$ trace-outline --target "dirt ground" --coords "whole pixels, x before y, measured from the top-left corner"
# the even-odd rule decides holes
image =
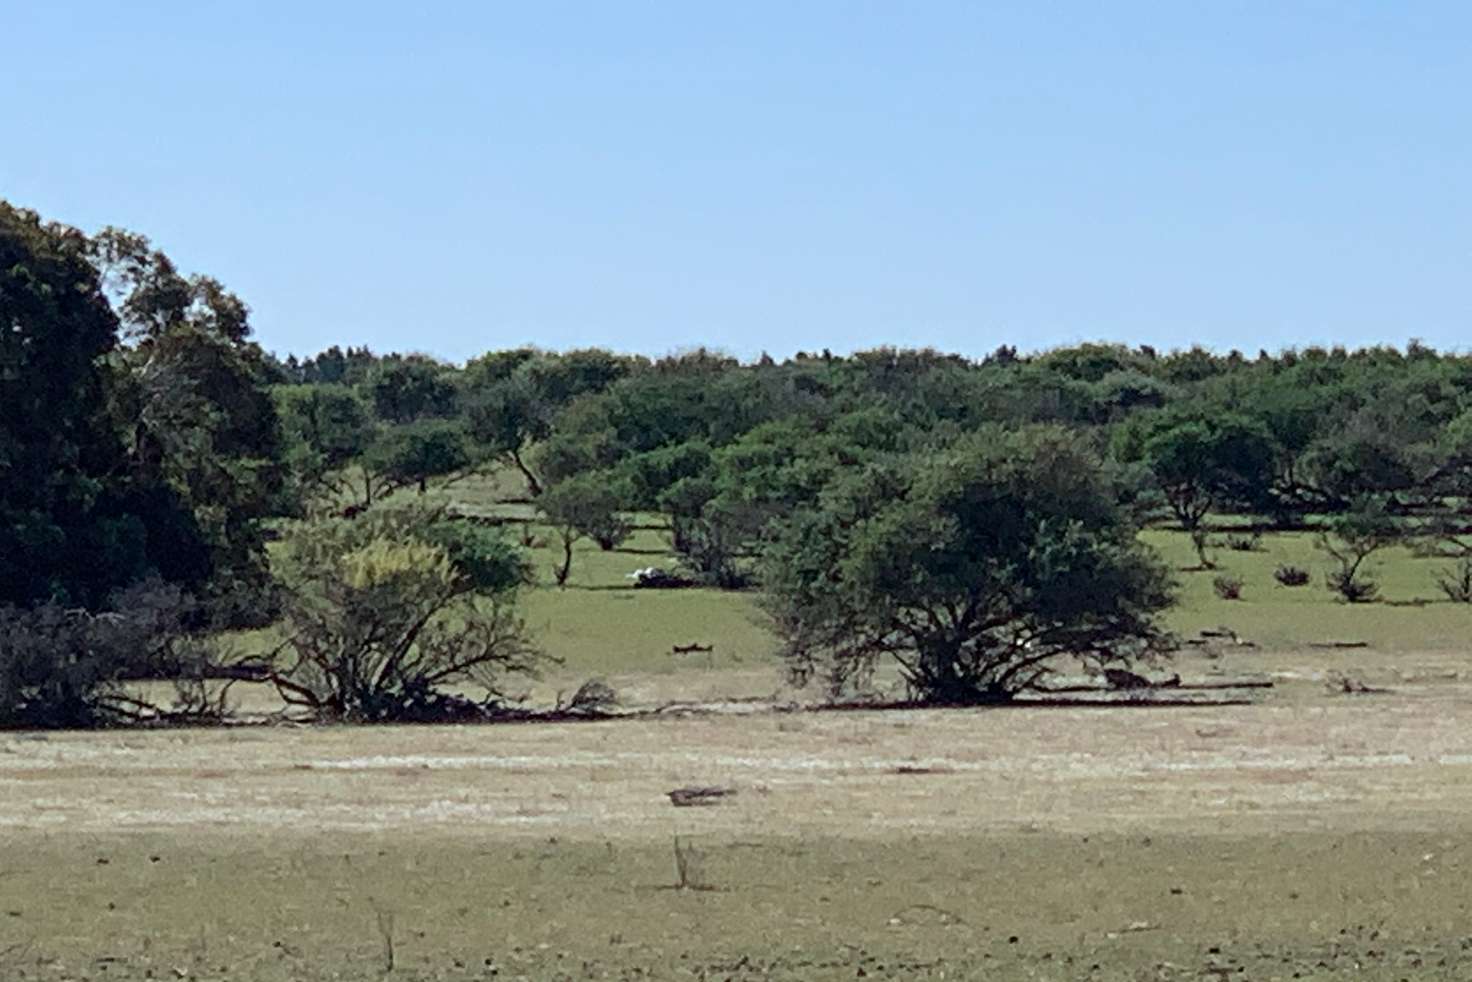
[[[1107,979],[1472,978],[1472,689],[1437,663],[1379,675],[1398,682],[1388,694],[1332,695],[1311,675],[1328,670],[1307,657],[1277,663],[1287,682],[1255,705],[931,711],[737,712],[578,724],[357,729],[282,728],[0,736],[0,979],[353,979],[396,978],[946,978]],[[737,793],[713,808],[673,808],[666,792],[690,784],[732,787]],[[675,840],[685,860],[685,888],[678,888]]]

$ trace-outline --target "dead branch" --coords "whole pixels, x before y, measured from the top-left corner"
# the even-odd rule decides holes
[[[1372,694],[1386,694],[1392,690],[1384,688],[1370,686],[1361,680],[1346,674],[1332,673],[1326,681],[1326,685],[1330,692],[1334,693],[1351,695]]]
[[[392,911],[379,906],[375,902],[374,906],[376,915],[377,928],[383,945],[384,973],[392,973],[396,964],[396,957],[394,933],[394,915]]]
[[[1188,683],[1171,680],[1166,680],[1171,684],[1155,684],[1147,688],[1164,688],[1183,691],[1201,691],[1243,689],[1269,689],[1274,687],[1274,681],[1262,679],[1235,679],[1218,681]],[[1119,691],[1117,687],[1089,684],[1084,685],[1052,686],[1035,690],[1047,694],[1106,692]]]
[[[890,773],[897,775],[929,775],[954,773],[954,769],[946,766],[931,766],[908,764],[901,764],[891,769]]]
[[[897,925],[905,923],[904,916],[912,912],[923,911],[937,915],[943,924],[964,924],[965,920],[953,911],[935,905],[924,903],[917,903],[908,905],[898,910],[888,918],[888,924]]]
[[[677,807],[707,806],[719,804],[722,800],[737,795],[736,789],[727,787],[705,786],[689,786],[672,790],[667,793],[673,805]]]
[[[678,880],[674,889],[685,890],[708,891],[717,889],[702,881],[696,868],[692,866],[692,860],[697,857],[695,851],[682,842],[680,836],[676,835],[673,840],[674,853]]]

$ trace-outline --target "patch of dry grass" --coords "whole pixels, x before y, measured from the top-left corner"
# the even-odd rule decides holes
[[[265,728],[0,736],[0,979],[207,978],[258,980],[378,978],[384,968],[379,913],[389,912],[399,979],[673,978],[1207,978],[1456,978],[1467,962],[1466,845],[1472,801],[1472,691],[1444,680],[1403,685],[1387,696],[1332,696],[1319,683],[1299,682],[1260,705],[1227,707],[788,713],[481,727]],[[716,808],[673,809],[665,792],[688,783],[731,785],[738,795]],[[671,840],[689,843],[694,890],[677,890]]]

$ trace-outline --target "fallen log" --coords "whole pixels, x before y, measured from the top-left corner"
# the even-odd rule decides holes
[[[673,645],[671,649],[672,655],[688,654],[693,653],[712,653],[715,647],[711,644],[705,644],[693,643],[685,645]]]
[[[1274,687],[1274,681],[1261,679],[1240,679],[1187,683],[1168,680],[1168,684],[1160,684],[1149,686],[1149,690],[1190,691],[1200,691],[1242,689],[1269,689]],[[1034,690],[1044,694],[1067,693],[1089,693],[1131,691],[1106,685],[1089,684],[1083,685],[1055,686]]]
[[[718,804],[724,799],[736,795],[736,789],[724,787],[706,786],[691,786],[672,790],[667,793],[673,805],[679,807],[708,806]]]

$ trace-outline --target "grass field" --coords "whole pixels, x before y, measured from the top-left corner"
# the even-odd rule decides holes
[[[695,687],[689,698],[703,698],[710,691],[709,670],[726,669],[719,676],[738,685],[726,695],[749,697],[770,692],[782,682],[773,659],[775,644],[751,595],[702,589],[664,592],[633,590],[626,575],[639,567],[677,565],[656,516],[638,516],[636,532],[617,551],[603,552],[590,539],[577,542],[571,576],[565,589],[553,587],[552,570],[561,556],[550,530],[535,524],[535,509],[524,502],[525,486],[516,473],[503,471],[431,492],[432,499],[475,513],[527,523],[539,545],[530,552],[540,587],[526,595],[525,615],[536,636],[563,664],[550,673],[548,683],[531,690],[541,699],[592,675],[624,680],[628,685],[650,687],[673,699],[685,684]],[[1143,537],[1177,573],[1180,603],[1166,618],[1167,626],[1184,636],[1226,625],[1264,650],[1289,650],[1327,641],[1363,641],[1385,651],[1458,652],[1472,633],[1472,605],[1448,603],[1437,586],[1436,578],[1450,563],[1445,559],[1419,557],[1403,546],[1372,556],[1365,570],[1381,584],[1383,603],[1356,605],[1341,603],[1323,584],[1330,562],[1309,531],[1265,535],[1258,550],[1240,553],[1224,547],[1224,532],[1212,552],[1218,569],[1201,572],[1188,536],[1172,529],[1151,529]],[[1279,585],[1271,575],[1279,564],[1297,565],[1313,574],[1310,584],[1293,589]],[[1221,600],[1213,593],[1212,580],[1225,572],[1245,581],[1242,601]],[[716,650],[709,656],[673,657],[670,647],[692,643],[713,644]]]
[[[385,935],[393,941],[394,978],[1101,978],[1466,978],[1472,969],[1468,837],[1472,827],[1472,691],[1444,680],[1374,697],[1313,695],[1243,707],[809,713],[691,716],[602,723],[481,727],[259,729],[0,737],[0,978],[378,978],[386,966]],[[664,792],[689,783],[730,785],[738,794],[717,808],[672,809]],[[687,889],[676,889],[675,836],[688,854]]]
[[[1180,572],[1182,603],[1169,620],[1184,636],[1225,624],[1256,645],[1186,649],[1171,668],[1189,680],[1252,674],[1276,681],[1248,704],[962,711],[776,711],[790,699],[766,633],[749,594],[629,590],[626,572],[665,561],[661,533],[646,529],[613,554],[582,543],[567,590],[544,585],[528,595],[527,620],[561,665],[532,694],[539,701],[591,674],[609,678],[633,707],[680,701],[724,705],[597,723],[452,727],[244,727],[212,730],[0,735],[0,980],[19,979],[857,979],[1472,979],[1472,683],[1468,608],[1435,599],[1438,563],[1397,549],[1376,566],[1387,602],[1348,608],[1329,595],[1311,536],[1267,536],[1260,552],[1217,551],[1218,564],[1246,582],[1243,601],[1217,599],[1210,572]],[[665,793],[688,784],[729,786],[737,793],[715,808],[673,808]],[[1183,535],[1155,530],[1146,536],[1177,569],[1196,562]],[[1284,589],[1270,575],[1284,561],[1314,570],[1313,585]],[[1350,696],[1324,683],[1336,672],[1384,690]],[[672,657],[671,644],[713,643],[713,654]],[[1364,648],[1318,649],[1323,641],[1363,641]],[[681,889],[674,856],[677,837],[687,866]],[[545,577],[553,556],[544,548],[535,561]]]

